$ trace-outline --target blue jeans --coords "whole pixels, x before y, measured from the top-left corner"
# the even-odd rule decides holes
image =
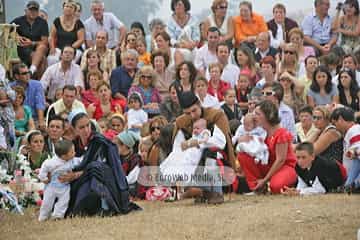
[[[358,158],[354,159],[353,159],[351,163],[351,166],[348,172],[348,176],[346,181],[345,184],[346,188],[348,186],[350,186],[354,183],[355,183],[355,187],[358,188],[360,187],[360,159]]]

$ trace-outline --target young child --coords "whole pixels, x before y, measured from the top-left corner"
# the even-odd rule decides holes
[[[114,139],[114,137],[124,130],[125,126],[125,119],[123,115],[119,113],[116,113],[111,116],[110,120],[109,120],[106,118],[105,118],[103,123],[99,124],[100,127],[104,129],[103,134],[107,139],[112,140]],[[101,126],[105,124],[106,122],[106,130],[104,126]]]
[[[251,74],[250,70],[246,69],[242,69],[240,73],[239,78],[235,87],[236,95],[236,97],[238,104],[240,107],[244,115],[245,114],[248,112],[248,95],[249,95],[251,91],[250,82]]]
[[[150,65],[151,63],[151,54],[148,52],[146,52],[147,46],[146,47],[146,42],[145,38],[141,37],[140,36],[137,40],[136,45],[136,49],[139,55],[138,60],[138,68],[140,68],[145,65]]]
[[[330,161],[319,156],[315,156],[313,143],[308,142],[304,142],[298,144],[295,151],[297,160],[296,170],[298,177],[298,181],[296,189],[294,188],[285,187],[282,192],[285,195],[300,195],[323,194],[330,191],[335,190],[339,187],[342,186],[345,181],[346,177],[346,171],[344,166],[340,162],[334,161]]]
[[[236,131],[235,135],[232,139],[233,143],[234,144],[238,143],[236,147],[236,152],[245,152],[251,156],[255,157],[255,162],[259,162],[263,165],[267,165],[268,163],[269,154],[267,146],[264,142],[266,137],[266,133],[264,129],[255,125],[254,114],[249,113],[244,116],[243,120],[243,124],[239,126],[239,127]]]
[[[44,192],[44,196],[38,220],[43,221],[47,220],[50,216],[51,213],[51,219],[62,219],[67,209],[70,196],[70,183],[61,183],[58,178],[63,174],[71,170],[81,162],[75,158],[75,150],[74,146],[72,142],[68,140],[61,140],[55,144],[55,153],[56,155],[52,158],[44,161],[41,167],[40,172],[38,176],[40,180],[46,184]],[[55,204],[55,199],[58,201]],[[48,178],[50,175],[50,179]],[[52,213],[52,209],[54,210]]]
[[[207,125],[207,121],[201,118],[193,123],[193,129],[192,136],[189,140],[181,139],[175,139],[174,143],[173,150],[164,161],[160,164],[160,170],[163,175],[169,176],[173,174],[181,176],[185,176],[190,177],[194,173],[202,155],[204,149],[207,145],[208,141],[211,136],[210,130],[206,129]]]
[[[127,113],[127,119],[128,129],[137,133],[140,135],[140,131],[143,126],[148,120],[148,114],[142,109],[143,103],[142,97],[138,93],[134,92],[129,96],[128,101],[128,107],[129,109]]]
[[[235,89],[230,88],[225,91],[224,98],[225,102],[221,107],[227,116],[229,121],[234,119],[241,120],[242,116],[242,111],[240,107],[236,102],[236,94]]]
[[[219,109],[220,108],[220,104],[217,98],[209,94],[208,93],[208,83],[207,79],[201,76],[194,81],[194,84],[195,92],[200,101],[202,107],[211,107]]]
[[[109,121],[107,117],[102,117],[98,120],[97,121],[98,125],[100,129],[103,134],[109,130]]]

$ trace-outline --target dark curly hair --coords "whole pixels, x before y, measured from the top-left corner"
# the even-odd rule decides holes
[[[257,105],[264,114],[266,119],[271,126],[274,126],[280,123],[281,119],[280,119],[277,106],[271,101],[267,100],[264,100]]]
[[[191,5],[189,1],[190,0],[172,0],[171,3],[171,9],[174,13],[175,9],[175,5],[180,1],[184,4],[185,9],[185,13],[186,12],[190,11],[191,7]]]

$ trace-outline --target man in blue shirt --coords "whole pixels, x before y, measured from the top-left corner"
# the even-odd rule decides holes
[[[301,26],[304,34],[304,39],[305,43],[310,45],[314,47],[317,52],[321,54],[328,54],[333,45],[335,45],[337,40],[337,34],[333,33],[331,28],[332,22],[332,18],[329,16],[328,11],[330,7],[330,0],[315,0],[314,4],[315,6],[315,14],[308,15],[304,19]]]
[[[45,130],[44,112],[45,108],[45,98],[44,91],[40,82],[36,80],[30,80],[30,72],[28,68],[24,63],[20,63],[13,67],[13,74],[16,80],[10,83],[11,86],[18,86],[16,85],[22,86],[25,90],[25,99],[24,104],[30,107],[32,111],[33,118],[38,125],[39,129]]]
[[[128,92],[130,88],[134,78],[137,70],[136,66],[137,66],[138,53],[134,50],[132,49],[127,49],[121,56],[123,64],[123,65],[114,69],[111,74],[110,80],[110,84],[113,97],[119,99],[127,99]]]

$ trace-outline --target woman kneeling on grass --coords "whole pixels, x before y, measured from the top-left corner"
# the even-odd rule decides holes
[[[257,163],[254,158],[245,153],[239,153],[238,158],[245,174],[246,180],[249,187],[252,191],[262,192],[267,190],[267,183],[269,182],[270,189],[272,193],[279,193],[286,186],[290,186],[295,183],[297,176],[295,171],[296,159],[292,146],[292,140],[293,138],[290,132],[285,129],[280,127],[280,120],[277,107],[271,101],[262,101],[255,109],[255,121],[268,133],[264,143],[268,146],[269,154],[269,159],[268,164]]]

